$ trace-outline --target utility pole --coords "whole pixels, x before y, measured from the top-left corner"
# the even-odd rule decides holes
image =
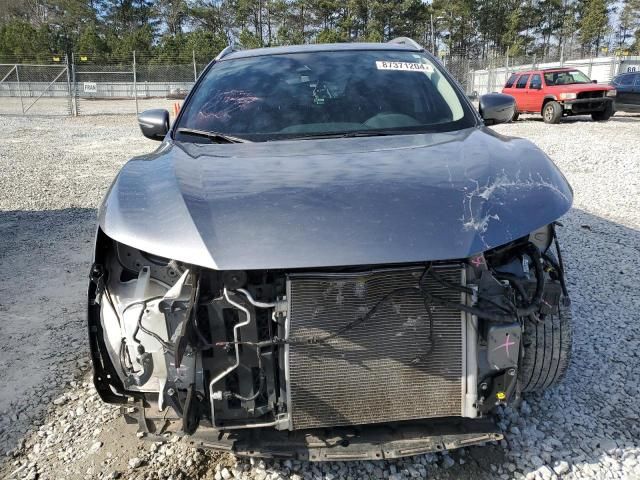
[[[192,57],[194,73],[194,82],[197,81],[197,68],[195,54],[195,50],[192,50]]]
[[[262,0],[259,1],[258,18],[258,33],[260,41],[260,47],[263,47],[263,36],[262,15]]]
[[[136,62],[136,53],[134,49],[133,51],[133,65],[132,63],[133,71],[133,93],[135,101],[136,115],[139,114],[138,98],[137,89],[137,83]]]
[[[430,16],[431,38],[431,51],[436,58],[438,55],[436,48],[435,26],[435,21],[436,23],[438,20],[442,20],[446,17],[440,16],[439,16],[434,19],[433,14],[434,13],[430,12]]]
[[[431,51],[434,55],[438,56],[437,55],[435,51],[435,43],[434,26],[433,13],[430,13],[430,17],[431,35]]]

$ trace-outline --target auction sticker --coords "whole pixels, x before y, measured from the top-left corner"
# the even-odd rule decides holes
[[[434,71],[433,66],[428,64],[422,63],[409,62],[387,61],[376,61],[376,66],[378,70],[384,70],[407,71],[414,71],[431,73]]]

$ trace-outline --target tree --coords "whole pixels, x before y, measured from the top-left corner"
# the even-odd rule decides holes
[[[640,28],[638,29],[637,29],[634,36],[635,40],[630,49],[634,54],[639,55],[640,55]]]
[[[386,41],[399,36],[406,36],[429,45],[432,33],[440,47],[444,44],[447,54],[483,59],[503,55],[508,49],[511,57],[522,55],[542,57],[558,56],[563,50],[566,57],[574,53],[574,45],[584,52],[597,50],[615,34],[614,43],[621,49],[627,49],[640,29],[640,0],[472,0],[367,0],[0,0],[0,26],[4,31],[0,52],[33,52],[37,49],[44,51],[89,53],[94,57],[130,57],[133,48],[140,55],[154,55],[159,59],[188,59],[194,50],[210,58],[213,51],[235,42],[245,47],[255,47],[315,42]],[[614,30],[609,28],[609,14],[620,3],[619,23]]]
[[[583,7],[582,14],[579,25],[581,42],[583,47],[586,51],[591,51],[595,49],[596,55],[599,53],[602,41],[609,24],[609,12],[607,0],[586,0]]]
[[[514,57],[524,55],[527,49],[527,41],[520,33],[523,29],[524,20],[523,11],[520,4],[518,4],[511,10],[506,19],[504,26],[504,30],[501,36],[500,42],[504,47],[509,49],[509,56]]]
[[[153,11],[161,23],[166,28],[168,35],[177,35],[183,33],[183,29],[184,25],[187,20],[188,10],[188,6],[186,0],[159,0],[154,4]]]
[[[47,23],[52,36],[51,41],[55,46],[55,50],[70,54],[74,49],[80,37],[86,29],[96,29],[97,20],[96,15],[89,0],[51,0],[42,3],[43,7],[47,9]]]
[[[90,24],[83,28],[74,46],[73,51],[84,54],[89,54],[94,59],[102,58],[103,60],[107,55],[109,50],[106,42],[99,34],[97,26],[93,24]]]
[[[50,60],[50,53],[55,53],[50,50],[50,33],[46,26],[35,27],[24,20],[17,19],[0,26],[0,57],[10,58],[14,58],[19,61],[30,60]]]
[[[617,33],[617,42],[619,50],[624,50],[624,48],[632,37],[636,36],[640,30],[640,0],[625,0],[623,3],[623,7],[620,15]]]
[[[154,14],[151,0],[102,0],[98,7],[101,13],[101,20],[106,33],[105,37],[109,50],[114,58],[128,58],[134,50],[141,55],[151,55],[153,44],[157,34],[158,21]]]

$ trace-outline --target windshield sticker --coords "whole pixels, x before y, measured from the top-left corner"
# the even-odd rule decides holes
[[[384,70],[407,71],[414,71],[431,73],[434,71],[433,66],[428,64],[422,63],[407,62],[387,61],[376,61],[376,66],[378,70]]]

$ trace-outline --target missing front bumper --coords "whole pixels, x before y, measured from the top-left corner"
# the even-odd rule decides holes
[[[445,418],[353,427],[340,427],[294,431],[278,431],[270,428],[239,430],[224,432],[201,425],[194,435],[184,435],[185,439],[195,447],[226,451],[241,456],[272,458],[287,458],[308,461],[346,461],[390,459],[448,450],[500,440],[504,437],[491,417],[469,419],[458,417]],[[151,440],[167,440],[162,434],[173,433],[182,436],[179,420],[158,419],[158,423],[144,416],[144,408],[129,408],[126,416],[130,423],[137,423],[144,438]]]

